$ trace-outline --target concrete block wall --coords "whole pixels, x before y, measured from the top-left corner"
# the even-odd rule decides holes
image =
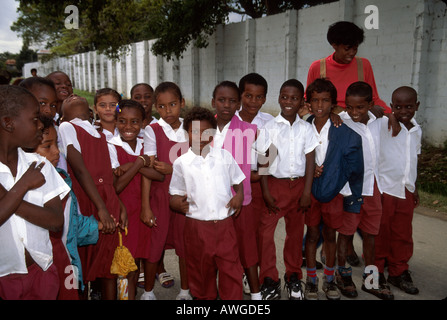
[[[117,61],[112,61],[103,55],[93,52],[55,59],[46,63],[32,63],[24,65],[24,74],[29,76],[31,68],[36,67],[40,76],[61,69],[70,75],[75,87],[93,92],[101,87],[112,87],[129,98],[131,86],[144,81],[155,88],[161,81],[174,81],[181,87],[187,106],[200,105],[211,108],[212,90],[222,80],[238,81],[246,73],[257,72],[263,75],[269,83],[269,90],[263,110],[276,115],[279,111],[277,100],[280,86],[287,79],[296,78],[306,85],[308,68],[313,61],[330,55],[333,51],[326,39],[328,25],[340,20],[352,21],[365,30],[365,41],[359,48],[358,55],[367,58],[372,63],[379,95],[389,105],[393,90],[402,85],[412,86],[418,91],[421,105],[416,119],[423,125],[424,139],[435,145],[443,145],[447,138],[446,114],[447,104],[445,85],[447,81],[447,38],[446,5],[440,0],[342,0],[331,3],[242,22],[219,26],[213,36],[209,38],[208,48],[200,49],[190,46],[181,58],[168,61],[159,56],[154,56],[150,50],[155,40],[143,41],[130,45],[129,52]],[[365,9],[369,4],[378,8],[379,28],[368,30],[365,26],[365,20],[370,13],[365,13]]]

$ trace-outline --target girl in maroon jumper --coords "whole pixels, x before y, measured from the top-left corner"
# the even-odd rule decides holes
[[[141,221],[140,217],[141,209],[141,177],[142,175],[151,180],[163,181],[164,176],[153,168],[149,168],[149,157],[143,155],[143,140],[138,135],[143,126],[145,115],[145,111],[142,105],[136,101],[128,100],[122,100],[116,110],[116,126],[119,132],[119,136],[116,136],[109,140],[109,148],[112,166],[116,177],[114,185],[116,190],[126,209],[128,216],[128,232],[127,236],[123,237],[123,245],[127,247],[136,261],[136,265],[140,266],[141,259],[146,266],[146,260],[149,256],[151,229]],[[139,270],[128,274],[129,286],[129,300],[134,300],[135,298]]]
[[[118,245],[118,232],[116,228],[119,222],[122,229],[127,228],[127,216],[126,211],[115,191],[113,183],[114,176],[112,170],[108,148],[105,136],[94,128],[89,121],[89,107],[87,101],[83,98],[73,95],[66,99],[62,105],[62,112],[63,122],[60,127],[61,142],[69,166],[68,170],[73,182],[72,188],[79,201],[81,212],[87,216],[94,215],[96,219],[102,222],[103,229],[96,244],[79,247],[79,251],[84,275],[84,282],[100,280],[102,298],[108,300],[116,299],[116,275],[109,273],[115,249]]]
[[[188,288],[184,255],[183,230],[185,217],[172,211],[169,207],[169,187],[172,171],[172,162],[188,150],[188,140],[182,125],[183,121],[180,117],[180,112],[184,107],[185,103],[178,85],[171,82],[162,82],[156,89],[154,93],[155,108],[160,115],[159,121],[146,127],[144,135],[144,154],[151,158],[151,163],[156,170],[165,175],[164,182],[153,181],[152,183],[147,179],[143,178],[142,191],[142,218],[145,223],[153,228],[151,237],[150,268],[145,268],[145,273],[148,272],[147,279],[151,281],[145,281],[145,292],[141,299],[156,300],[153,290],[156,271],[163,254],[164,249],[175,247],[178,256],[181,281],[181,292],[176,298],[182,300],[191,299]]]

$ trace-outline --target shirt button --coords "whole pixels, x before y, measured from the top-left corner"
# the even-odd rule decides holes
[[[100,178],[97,180],[101,183],[103,183],[103,179],[101,178]]]

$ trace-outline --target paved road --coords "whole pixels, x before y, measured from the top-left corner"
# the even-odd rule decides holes
[[[445,247],[447,244],[447,222],[446,215],[434,213],[434,211],[423,208],[418,208],[415,213],[413,223],[414,252],[413,257],[410,262],[410,269],[414,283],[418,286],[420,293],[417,295],[409,295],[397,288],[390,286],[396,300],[438,300],[447,298],[447,251]],[[155,294],[159,300],[174,300],[179,291],[179,278],[177,258],[172,250],[167,250],[165,257],[165,261],[166,269],[173,274],[176,280],[174,286],[168,289],[163,288],[157,281],[154,290]],[[284,266],[282,262],[282,250],[285,237],[283,218],[281,219],[276,232],[278,269],[282,278],[284,272]],[[374,296],[364,292],[360,289],[361,285],[361,277],[364,265],[357,267],[353,267],[353,279],[357,287],[359,295],[355,300],[379,300]],[[354,238],[354,244],[357,254],[361,255],[361,244],[359,236],[357,234]],[[325,300],[324,294],[321,290],[322,269],[317,271],[320,281],[320,299]],[[286,291],[282,291],[282,299],[286,299],[287,295]],[[138,297],[143,292],[142,289],[138,289]],[[348,298],[342,297],[342,300],[349,300]],[[244,295],[245,300],[250,296]]]

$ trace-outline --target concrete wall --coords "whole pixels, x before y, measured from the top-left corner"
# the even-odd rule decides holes
[[[223,80],[230,80],[237,83],[242,76],[249,72],[258,72],[266,78],[269,84],[267,100],[262,110],[276,115],[279,111],[277,99],[280,86],[287,79],[296,78],[306,85],[307,71],[313,61],[329,55],[333,50],[326,40],[326,33],[329,25],[340,20],[352,21],[365,30],[365,42],[360,46],[358,55],[369,59],[373,67],[379,94],[386,103],[390,102],[392,91],[402,85],[413,86],[419,93],[421,105],[417,117],[418,122],[423,125],[424,139],[435,145],[442,145],[447,139],[447,100],[445,86],[447,79],[447,68],[446,5],[440,0],[342,0],[333,3],[242,22],[218,26],[206,49],[188,48],[182,58],[169,61],[154,55],[150,50],[155,40],[143,41],[132,45],[129,53],[118,61],[110,61],[105,56],[92,52],[56,59],[44,64],[32,63],[24,65],[24,74],[28,75],[31,68],[36,67],[40,76],[59,69],[68,73],[77,88],[93,92],[102,87],[113,87],[128,98],[132,85],[145,81],[155,88],[160,81],[174,81],[180,85],[188,106],[199,105],[211,107],[211,95],[215,85]],[[379,28],[368,30],[364,24],[370,13],[364,10],[369,4],[378,8]]]

